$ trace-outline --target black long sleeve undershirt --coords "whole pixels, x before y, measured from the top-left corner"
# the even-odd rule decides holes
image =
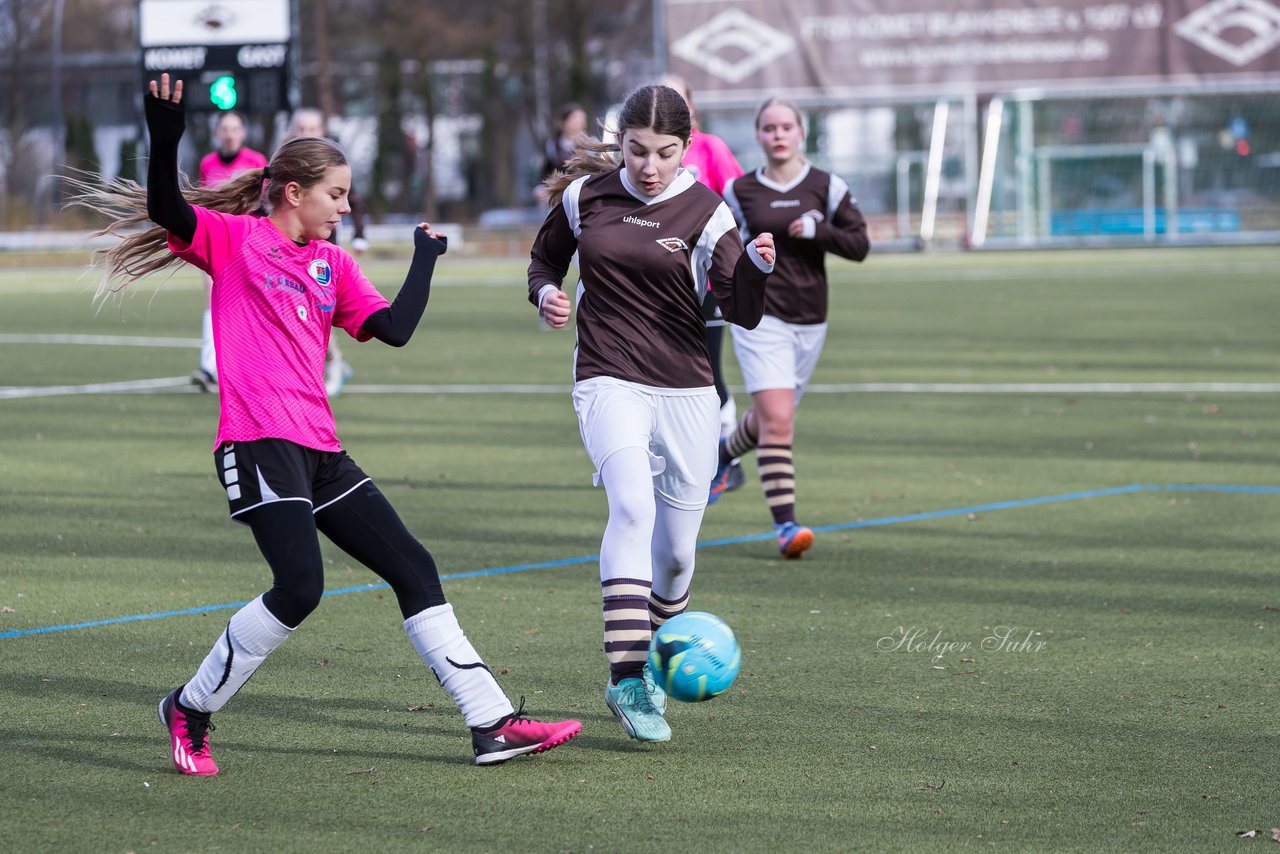
[[[148,165],[147,205],[149,219],[186,243],[194,239],[197,223],[195,211],[182,194],[179,183],[178,148],[185,126],[185,110],[181,103],[163,100],[148,93],[145,97],[145,113],[150,141]]]
[[[391,305],[372,314],[363,323],[360,331],[392,346],[401,347],[408,343],[419,323],[427,305],[433,273],[437,258],[447,251],[447,240],[434,238],[418,227],[414,232],[415,250],[411,265],[401,289]]]
[[[148,93],[145,97],[145,111],[151,147],[148,165],[147,205],[149,219],[188,244],[195,236],[197,221],[194,209],[181,193],[178,174],[178,148],[185,126],[185,111],[182,104],[163,100]],[[361,331],[392,346],[401,347],[409,342],[420,321],[428,301],[436,259],[447,251],[447,240],[433,238],[420,228],[414,231],[415,252],[402,288],[391,305],[372,314],[362,324]]]

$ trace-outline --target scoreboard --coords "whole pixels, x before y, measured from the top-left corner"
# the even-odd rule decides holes
[[[143,78],[154,79],[164,72],[184,81],[184,101],[190,111],[236,110],[248,113],[268,113],[288,109],[293,56],[290,0],[139,0],[139,32]]]

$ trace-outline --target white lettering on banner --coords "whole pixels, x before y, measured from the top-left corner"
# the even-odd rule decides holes
[[[1130,28],[1157,29],[1163,21],[1163,8],[1159,2],[1140,3],[1109,3],[1086,7],[1081,11],[1055,6],[1039,8],[1013,8],[973,11],[937,12],[919,12],[857,16],[839,15],[806,17],[801,20],[801,31],[806,39],[837,42],[858,38],[865,40],[909,40],[927,37],[938,39],[980,36],[1040,35],[1081,31],[1113,32]]]
[[[197,70],[203,68],[207,51],[205,47],[176,47],[172,48],[155,48],[147,49],[144,53],[144,63],[147,70],[161,71],[172,70]]]
[[[247,45],[240,48],[237,53],[237,61],[241,68],[276,68],[284,66],[288,50],[284,44],[275,44],[273,45]]]
[[[862,67],[873,68],[997,65],[1010,63],[1083,62],[1102,62],[1110,56],[1110,49],[1108,43],[1098,38],[1086,38],[1079,41],[1007,42],[969,42],[932,46],[916,46],[897,48],[881,48],[863,51],[858,57]]]

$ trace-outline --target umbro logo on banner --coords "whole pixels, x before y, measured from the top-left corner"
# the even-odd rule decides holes
[[[796,48],[796,42],[793,37],[739,10],[733,9],[721,13],[676,41],[671,48],[673,54],[730,83],[737,83]]]
[[[1280,44],[1280,8],[1268,0],[1214,0],[1175,24],[1173,28],[1176,34],[1237,67],[1243,67]],[[1229,30],[1245,30],[1251,35],[1242,41],[1238,37],[1222,35]]]

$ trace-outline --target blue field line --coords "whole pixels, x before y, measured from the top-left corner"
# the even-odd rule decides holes
[[[815,532],[839,531],[931,520],[970,514],[1146,492],[1184,492],[1280,495],[1280,486],[1223,485],[1219,484],[1133,484],[1125,486],[998,502],[814,527]],[[69,631],[108,625],[214,612],[240,608],[249,603],[242,601],[187,609],[4,632],[0,632],[0,639]],[[442,575],[441,580],[451,580],[500,575],[537,569],[557,568],[598,562],[599,554],[594,554],[538,563],[524,564]],[[698,549],[774,539],[772,532],[699,542]],[[385,581],[326,591],[323,596],[328,597],[360,592],[389,589]]]

